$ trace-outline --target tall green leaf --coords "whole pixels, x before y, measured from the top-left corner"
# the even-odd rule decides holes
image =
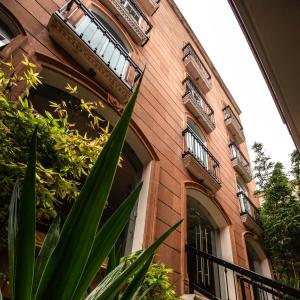
[[[10,290],[10,294],[12,299],[14,299],[15,281],[16,266],[15,259],[15,253],[17,245],[16,242],[17,237],[18,219],[18,209],[20,194],[20,182],[21,181],[17,180],[14,186],[14,187],[9,208],[8,232],[8,243],[9,265],[9,270]]]
[[[104,147],[86,181],[82,189],[78,198],[72,208],[62,229],[61,236],[42,277],[37,291],[36,300],[52,299],[59,300],[72,299],[72,296],[75,291],[85,267],[93,244],[97,228],[111,188],[117,167],[119,158],[124,142],[140,84],[140,82],[128,103],[119,121],[113,130],[109,139]]]
[[[13,198],[11,202],[10,210],[9,231],[9,247],[11,263],[10,272],[10,283],[13,300],[31,300],[33,276],[34,270],[35,238],[35,177],[36,151],[37,129],[35,131],[32,138],[27,167],[19,201],[18,200],[18,192],[15,190],[13,194]]]
[[[167,231],[156,241],[149,247],[143,251],[133,263],[121,273],[112,281],[107,284],[104,289],[102,283],[97,287],[94,290],[85,300],[105,300],[112,299],[120,290],[126,283],[130,277],[134,275],[148,260],[154,253],[155,251],[168,236],[181,224],[182,220],[173,226]]]
[[[91,283],[98,271],[105,258],[108,256],[119,237],[124,228],[128,222],[131,213],[135,205],[139,195],[142,185],[141,183],[137,187],[120,206],[117,210],[105,224],[101,228],[97,234],[94,242],[93,247],[83,273],[82,277],[78,286],[74,294],[73,299],[79,299],[85,292]]]
[[[129,285],[126,289],[122,296],[120,300],[125,300],[132,299],[136,294],[141,286],[145,278],[147,272],[152,261],[153,257],[153,256],[154,255],[150,256],[144,265],[138,272],[134,277],[130,284]]]
[[[60,232],[60,219],[56,218],[51,225],[43,243],[42,247],[39,252],[39,254],[36,260],[34,272],[34,276],[32,292],[33,297],[34,297],[41,277],[50,258],[57,244],[59,238]]]

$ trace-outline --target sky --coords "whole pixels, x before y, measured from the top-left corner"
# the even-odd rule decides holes
[[[274,162],[281,161],[288,170],[290,166],[290,160],[289,155],[295,148],[293,141],[277,110],[275,104],[250,48],[230,7],[226,0],[174,0],[196,35],[243,113],[240,116],[243,125],[251,160],[254,161],[254,154],[251,148],[254,141],[262,142],[267,153]]]

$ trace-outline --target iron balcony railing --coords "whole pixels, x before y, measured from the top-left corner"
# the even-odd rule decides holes
[[[131,0],[119,0],[122,5],[126,8],[128,12],[131,16],[138,24],[143,30],[146,35],[150,32],[153,26],[152,25],[148,19],[144,14],[143,12],[135,2]],[[146,24],[146,27],[143,25]]]
[[[187,256],[194,267],[197,259],[201,260],[203,266],[211,269],[212,273],[210,285],[214,285],[214,288],[207,288],[202,284],[196,280],[189,280],[190,288],[199,292],[210,299],[235,300],[239,299],[248,300],[254,299],[259,300],[267,299],[282,300],[280,299],[293,300],[300,299],[300,291],[289,287],[257,273],[241,267],[232,263],[226,261],[208,253],[199,250],[190,246],[186,246]]]
[[[189,77],[187,77],[183,82],[184,85],[185,83],[186,90],[183,96],[183,99],[186,95],[190,94],[192,95],[194,100],[195,100],[196,105],[204,112],[213,124],[215,124],[214,115],[214,111],[205,99],[201,94],[197,88]]]
[[[257,224],[261,226],[260,218],[258,209],[251,201],[244,192],[241,191],[237,193],[238,198],[239,196],[240,203],[241,215],[244,214],[246,214],[250,216]]]
[[[251,169],[250,165],[248,161],[239,149],[235,143],[231,143],[229,146],[231,150],[231,160],[238,159],[242,165],[245,170],[246,170],[249,175],[251,175]]]
[[[57,17],[61,18],[68,27],[92,50],[126,86],[127,86],[132,92],[138,79],[141,77],[142,71],[132,59],[129,54],[98,18],[82,4],[80,0],[71,0],[55,13]]]
[[[205,168],[208,173],[220,184],[221,184],[220,173],[220,165],[218,161],[205,146],[200,139],[193,130],[189,127],[187,127],[183,132],[183,134],[185,138],[185,147],[183,155],[183,157],[189,154],[193,156],[202,167]]]
[[[200,68],[202,73],[207,81],[210,82],[211,80],[211,76],[203,64],[190,43],[187,43],[183,48],[183,60],[187,59],[190,56],[194,57],[194,58],[198,64]]]
[[[239,120],[234,113],[230,107],[231,106],[227,106],[223,109],[224,115],[224,121],[228,120],[228,119],[232,118],[236,121],[240,128],[240,130],[243,130],[243,128]]]

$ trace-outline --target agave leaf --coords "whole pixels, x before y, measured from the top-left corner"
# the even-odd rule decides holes
[[[139,195],[142,185],[140,183],[137,187],[120,206],[106,223],[100,229],[97,234],[94,242],[93,247],[79,284],[75,293],[74,294],[73,299],[77,299],[81,297],[85,292],[90,285],[95,276],[104,260],[109,254],[114,246],[120,235],[122,231],[128,222],[131,213],[135,205]]]
[[[15,250],[17,246],[16,243],[18,227],[18,217],[17,219],[18,208],[20,193],[20,182],[21,181],[17,180],[14,186],[14,187],[9,208],[8,232],[8,243],[9,265],[9,270],[10,290],[11,298],[14,299],[14,288],[16,267],[15,260]]]
[[[135,293],[135,295],[133,295],[132,300],[140,300],[144,299],[145,296],[152,290],[154,286],[152,285],[147,289],[140,295],[137,294],[139,293]]]
[[[12,299],[17,300],[31,300],[32,286],[34,267],[35,241],[35,176],[36,154],[36,150],[37,130],[35,130],[32,137],[30,151],[24,180],[19,200],[18,198],[18,184],[16,185],[11,202],[9,215],[9,258],[13,260],[10,261],[10,279],[12,294]]]
[[[131,299],[136,295],[142,284],[145,278],[147,272],[152,261],[153,257],[153,255],[149,257],[149,258],[144,265],[138,272],[134,277],[130,284],[129,285],[126,289],[122,296],[120,300],[126,300]]]
[[[155,251],[168,236],[181,224],[182,220],[173,226],[167,231],[157,240],[149,247],[143,251],[133,263],[121,273],[112,281],[107,284],[104,289],[102,285],[100,290],[99,286],[95,288],[91,294],[85,300],[103,300],[112,299],[120,290],[126,283],[130,277],[134,275],[137,271],[141,269],[148,260],[154,253]]]
[[[34,272],[33,289],[32,293],[34,297],[40,279],[43,273],[52,253],[57,244],[59,238],[60,232],[60,219],[56,218],[51,225],[43,243],[41,250],[40,248],[39,254],[36,260]]]
[[[0,288],[0,300],[4,300],[3,299],[2,293]]]
[[[122,263],[117,266],[107,275],[105,277],[98,285],[97,287],[99,290],[104,289],[105,289],[108,284],[117,278],[118,275],[123,271],[126,266],[124,263]],[[88,298],[89,296],[89,295],[87,296]],[[87,300],[87,298],[84,299]],[[93,293],[93,290],[92,293],[90,295]]]
[[[64,224],[62,230],[57,246],[53,252],[40,281],[36,296],[37,300],[53,299],[58,300],[72,299],[72,296],[75,291],[83,272],[93,245],[97,228],[103,212],[113,181],[118,164],[119,158],[124,142],[140,84],[140,82],[128,103],[119,121],[113,130],[110,137],[105,145],[87,179]]]
[[[110,273],[118,264],[117,265],[117,260],[115,250],[115,245],[114,245],[110,252],[109,257],[109,259],[107,267],[106,274]]]

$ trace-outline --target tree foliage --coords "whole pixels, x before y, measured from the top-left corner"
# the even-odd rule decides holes
[[[263,144],[258,142],[255,142],[252,147],[253,152],[254,150],[255,156],[253,172],[256,182],[258,188],[256,192],[257,193],[262,193],[264,190],[272,172],[272,171],[274,164],[271,160],[269,156],[266,155],[263,148]]]
[[[255,143],[252,147],[256,153],[255,168],[254,168],[259,188],[259,192],[263,194],[264,200],[260,215],[264,232],[264,240],[266,249],[272,261],[275,273],[279,280],[296,288],[299,288],[300,270],[300,238],[300,202],[299,193],[295,193],[295,186],[294,180],[291,181],[287,175],[282,164],[278,161],[273,168],[273,164],[263,150],[263,145],[260,143]],[[299,156],[297,152],[293,152],[291,156],[292,167],[290,172],[294,177],[299,179]]]
[[[77,88],[66,84],[66,90],[71,97],[67,99],[55,99],[59,102],[51,102],[52,112],[46,111],[42,114],[37,112],[32,106],[29,99],[30,89],[34,89],[41,85],[41,79],[38,74],[34,72],[35,65],[24,58],[25,71],[17,76],[12,62],[2,62],[0,66],[0,182],[1,186],[0,195],[1,207],[0,211],[1,245],[6,243],[5,235],[8,216],[8,207],[13,187],[16,179],[24,177],[26,164],[28,144],[28,136],[31,136],[36,127],[38,127],[38,139],[36,179],[37,204],[37,218],[44,221],[54,218],[61,206],[67,203],[72,203],[77,196],[84,180],[91,169],[109,136],[108,128],[100,128],[101,120],[94,110],[103,106],[100,101],[88,102],[76,98]],[[96,135],[92,138],[78,131],[70,121],[68,112],[70,103],[76,110],[76,114],[82,116],[90,126],[94,128]],[[20,86],[25,83],[26,97],[20,97],[14,102],[11,98],[11,89]]]

